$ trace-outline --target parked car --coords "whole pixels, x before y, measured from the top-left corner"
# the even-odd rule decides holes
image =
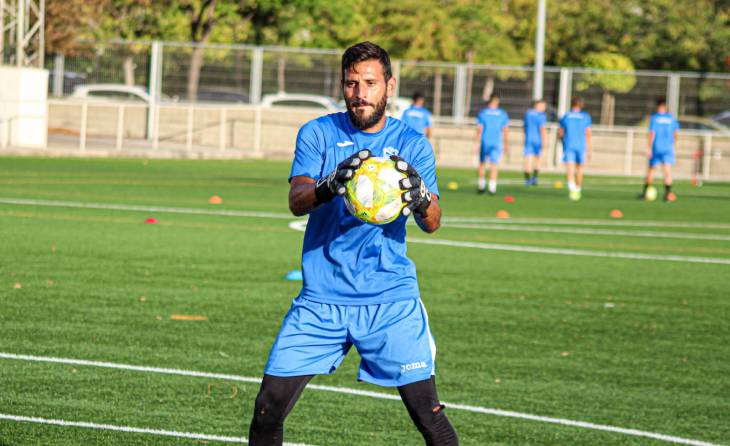
[[[730,127],[724,125],[710,118],[690,115],[680,115],[678,118],[679,125],[681,130],[692,130],[699,131],[718,132],[726,135],[730,135]],[[648,128],[650,117],[649,115],[637,124],[638,127]]]
[[[250,103],[250,96],[239,89],[226,87],[217,87],[215,88],[202,88],[198,90],[197,96],[197,100],[201,102],[224,103]]]
[[[725,126],[730,127],[730,110],[729,110],[722,112],[715,115],[711,117],[712,120]]]
[[[70,97],[74,99],[111,100],[122,100],[149,103],[151,98],[146,88],[139,86],[130,86],[122,84],[88,84],[76,86]],[[164,101],[171,101],[175,99],[163,94],[161,98]]]
[[[262,97],[261,104],[264,107],[299,107],[323,109],[330,113],[342,111],[343,109],[332,97],[318,95],[290,93],[281,92],[274,94],[267,94]]]

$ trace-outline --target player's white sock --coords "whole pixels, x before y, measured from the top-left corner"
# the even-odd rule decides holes
[[[486,187],[486,178],[482,177],[481,176],[478,180],[478,187],[480,190],[484,190]]]
[[[573,192],[577,190],[577,187],[575,183],[576,182],[570,181],[568,183],[568,188],[570,192]]]
[[[489,180],[489,184],[488,189],[490,193],[496,193],[497,188],[497,184],[496,180]]]

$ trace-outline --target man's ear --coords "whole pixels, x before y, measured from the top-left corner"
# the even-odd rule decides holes
[[[396,88],[396,81],[395,77],[391,77],[387,82],[386,87],[386,93],[387,97],[392,97],[395,92]]]

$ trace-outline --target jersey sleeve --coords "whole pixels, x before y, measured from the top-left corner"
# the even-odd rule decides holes
[[[591,128],[592,124],[592,120],[590,115],[587,113],[585,113],[585,127],[586,129]]]
[[[322,152],[322,148],[318,136],[318,125],[315,121],[311,121],[303,126],[299,131],[296,142],[295,154],[290,173],[289,181],[296,176],[305,176],[316,180],[320,178],[323,161]]]
[[[415,142],[416,146],[414,153],[414,157],[411,164],[419,174],[429,190],[432,193],[440,197],[440,194],[438,188],[436,172],[436,163],[433,149],[427,138],[421,137]]]
[[[655,122],[656,122],[655,115],[652,115],[650,119],[648,129],[650,132],[654,132],[656,131]]]
[[[426,112],[425,123],[425,127],[428,128],[432,127],[432,116],[430,112]]]
[[[509,117],[507,113],[503,111],[502,118],[502,126],[501,126],[503,129],[508,126],[509,122]]]
[[[560,128],[565,129],[566,127],[566,118],[564,114],[560,119],[559,122]]]
[[[547,121],[547,116],[545,113],[541,113],[539,117],[538,124],[539,127],[543,127],[546,125]]]
[[[678,120],[677,119],[673,119],[674,123],[673,124],[673,131],[678,131],[680,129],[680,125]]]

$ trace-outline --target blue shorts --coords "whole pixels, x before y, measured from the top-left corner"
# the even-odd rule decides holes
[[[297,296],[286,315],[270,353],[265,369],[266,374],[283,377],[291,376],[332,374],[341,363],[351,347],[355,346],[361,357],[358,380],[382,386],[399,386],[427,379],[435,374],[435,344],[430,332],[426,311],[419,298],[373,305],[340,305],[319,303]]]
[[[541,152],[541,143],[539,142],[527,142],[525,143],[524,152],[524,156],[540,156]]]
[[[562,162],[565,163],[572,163],[580,165],[584,163],[585,154],[585,150],[578,150],[568,149],[564,150]]]
[[[484,163],[488,159],[490,163],[497,164],[499,163],[502,155],[502,147],[498,146],[486,146],[482,144],[480,150],[479,162]]]
[[[654,167],[659,164],[674,165],[675,163],[675,156],[673,152],[652,152],[651,158],[649,160],[649,166]]]

